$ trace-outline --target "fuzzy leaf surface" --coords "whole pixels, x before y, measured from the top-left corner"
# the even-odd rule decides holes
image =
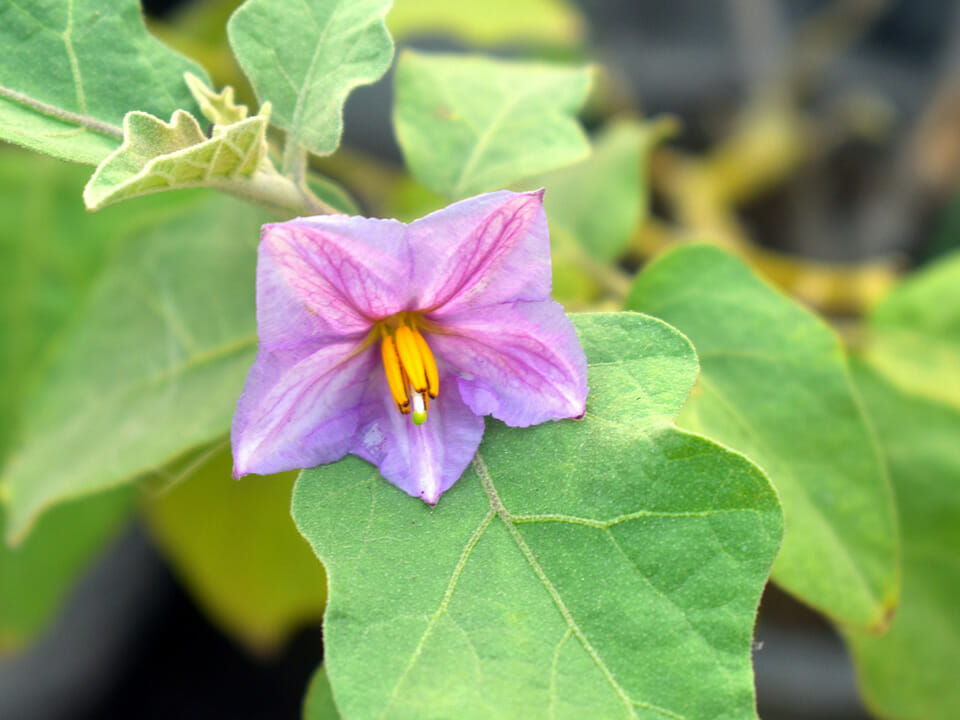
[[[302,472],[294,490],[293,513],[298,526],[327,568],[330,594],[325,620],[325,665],[338,709],[346,720],[365,718],[755,718],[750,646],[757,602],[779,543],[782,521],[776,496],[762,472],[744,457],[672,425],[698,370],[690,342],[668,325],[637,313],[573,316],[590,365],[586,417],[516,430],[491,420],[474,463],[434,509],[407,496],[380,478],[375,468],[356,458]]]
[[[429,54],[406,51],[401,55],[396,72],[396,100],[393,123],[408,167],[417,179],[436,192],[457,199],[507,185],[580,160],[589,153],[589,143],[575,116],[587,98],[591,82],[591,69],[534,62],[511,62],[476,56]]]
[[[763,467],[780,493],[787,530],[772,578],[785,589],[842,624],[880,629],[897,602],[899,549],[895,506],[889,478],[852,382],[838,337],[824,322],[763,282],[739,259],[710,245],[691,245],[669,252],[646,268],[631,291],[627,307],[660,316],[684,332],[696,346],[702,372],[693,396],[679,423],[741,451]]]

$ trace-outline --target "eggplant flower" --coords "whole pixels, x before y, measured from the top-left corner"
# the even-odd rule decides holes
[[[302,218],[263,227],[257,270],[258,353],[238,404],[231,431],[235,476],[272,473],[334,462],[350,452],[376,465],[383,477],[409,494],[432,504],[460,477],[479,447],[487,414],[517,428],[584,414],[586,392],[586,360],[572,324],[552,298],[548,229],[540,192],[528,193],[499,191],[461,201],[406,225],[396,220],[341,216]]]

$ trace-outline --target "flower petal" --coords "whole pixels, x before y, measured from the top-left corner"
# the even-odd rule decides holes
[[[550,248],[546,217],[542,205],[542,191],[527,193],[497,191],[458,202],[413,222],[409,227],[409,240],[413,256],[413,287],[416,293],[415,309],[427,310],[437,315],[456,314],[469,308],[522,300],[546,300],[551,292]]]
[[[257,284],[258,331],[261,347],[274,348],[290,347],[307,339],[355,336],[368,331],[372,321],[406,309],[410,301],[409,283],[411,264],[405,226],[398,221],[342,216],[319,216],[263,226],[259,253]]]
[[[310,467],[337,460],[348,452],[360,418],[360,403],[374,368],[378,363],[378,356],[372,347],[359,352],[357,342],[339,342],[310,347],[306,345],[290,350],[260,350],[248,376],[234,416],[231,434],[235,477],[251,473],[265,474]]]
[[[431,400],[426,422],[418,426],[395,408],[381,370],[370,389],[367,416],[359,428],[352,453],[376,465],[383,477],[407,493],[432,505],[436,504],[441,494],[451,487],[462,474],[476,453],[484,432],[484,420],[473,413],[462,401],[453,382],[449,382],[436,399]]]
[[[490,414],[511,426],[524,427],[547,421],[581,416],[585,410],[586,386],[586,358],[571,322],[557,302],[548,301],[504,304],[480,309],[443,319],[443,326],[450,334],[432,334],[426,339],[433,349],[457,374],[460,393],[465,403],[478,415]]]

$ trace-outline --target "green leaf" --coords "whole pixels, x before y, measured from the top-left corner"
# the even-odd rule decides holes
[[[342,110],[347,97],[355,87],[374,82],[385,73],[392,60],[393,44],[383,20],[392,0],[248,0],[229,18],[228,31],[229,43],[262,103],[268,101],[273,105],[272,123],[288,131],[290,146],[301,146],[318,155],[327,155],[337,149],[342,133]]]
[[[548,44],[563,47],[574,47],[582,44],[585,34],[585,23],[575,6],[565,0],[459,0],[453,3],[446,0],[396,0],[388,18],[388,27],[395,38],[440,33],[454,36],[468,43],[479,45],[498,45],[507,43],[528,42]]]
[[[44,364],[46,344],[78,310],[98,272],[126,236],[139,232],[168,215],[175,206],[169,196],[149,198],[93,216],[86,212],[78,198],[89,173],[87,168],[62,163],[9,146],[0,148],[0,240],[0,265],[8,271],[0,288],[0,402],[0,462],[18,430],[22,401],[32,396],[34,380]]]
[[[21,538],[35,517],[51,504],[120,484],[141,473],[167,464],[173,457],[225,434],[256,346],[254,310],[255,250],[264,213],[226,198],[212,198],[130,239],[103,272],[75,324],[56,340],[57,353],[43,386],[31,396],[24,423],[23,443],[6,467],[2,481],[9,496],[8,536]]]
[[[27,641],[43,628],[58,611],[63,597],[92,558],[114,534],[130,513],[132,494],[128,487],[58,507],[42,519],[27,541],[13,549],[0,540],[0,650],[13,649]],[[0,505],[0,535],[5,531],[4,513]]]
[[[340,716],[334,703],[329,681],[324,667],[320,666],[314,674],[310,682],[304,703],[302,716],[304,720],[339,720]]]
[[[235,98],[234,87],[226,86],[220,93],[216,93],[201,79],[190,73],[186,73],[184,78],[202,113],[214,125],[226,126],[241,122],[248,117],[248,109],[246,105],[236,103]]]
[[[874,308],[870,317],[870,333],[866,352],[869,362],[907,391],[960,408],[960,252],[955,252],[907,279]]]
[[[239,482],[231,477],[232,459],[227,442],[223,440],[173,474],[173,487],[146,506],[148,523],[162,551],[198,602],[223,629],[259,651],[277,649],[298,627],[321,619],[326,596],[324,571],[296,529],[290,516],[290,497],[296,474],[246,478]]]
[[[147,194],[193,187],[209,187],[242,194],[244,186],[253,186],[252,176],[264,165],[267,152],[266,133],[269,111],[265,105],[266,112],[230,125],[215,125],[212,138],[207,139],[194,116],[178,110],[169,123],[142,112],[130,112],[124,119],[124,143],[100,165],[84,190],[83,197],[88,210],[98,210],[110,204]]]
[[[822,321],[763,282],[736,258],[710,245],[683,246],[665,255],[644,270],[628,297],[628,307],[660,316],[688,335],[697,349],[703,371],[692,399],[681,418],[681,424],[743,452],[765,469],[781,495],[787,531],[772,577],[785,589],[842,624],[880,628],[896,603],[898,591],[898,547],[896,514],[889,480],[853,387],[839,339]]]
[[[433,509],[383,481],[373,467],[356,458],[302,472],[294,491],[293,518],[327,568],[330,594],[325,620],[325,661],[337,706],[345,718],[656,718],[755,718],[750,648],[756,605],[780,539],[781,517],[776,496],[761,471],[743,457],[671,424],[696,375],[696,359],[688,340],[664,323],[635,313],[574,317],[590,364],[586,417],[519,430],[488,420],[485,438],[472,466]]]
[[[552,226],[565,228],[591,256],[600,261],[611,262],[621,254],[640,225],[645,222],[649,203],[646,166],[649,151],[673,130],[674,122],[670,117],[641,123],[634,121],[616,121],[594,140],[592,156],[580,163],[538,178],[534,183],[547,189],[544,197],[545,207]]]
[[[188,71],[205,78],[204,70],[153,38],[144,27],[139,3],[135,0],[70,0],[52,3],[36,0],[0,0],[0,134],[0,138],[61,159],[96,165],[120,144],[122,117],[132,109],[166,117],[179,108],[196,108],[182,76]]]
[[[503,186],[578,161],[589,153],[589,143],[575,117],[586,99],[591,83],[591,70],[586,67],[567,67],[536,62],[508,62],[479,56],[431,55],[406,51],[400,57],[396,73],[396,102],[393,116],[397,136],[407,164],[413,174],[430,189],[456,199]]]
[[[903,540],[903,588],[900,606],[884,636],[847,632],[863,695],[876,716],[887,718],[922,718],[926,720],[952,720],[960,715],[960,686],[957,682],[957,669],[960,665],[960,611],[956,602],[960,592],[960,460],[960,410],[905,393],[866,365],[854,364],[855,376],[888,458],[891,476],[896,490]]]

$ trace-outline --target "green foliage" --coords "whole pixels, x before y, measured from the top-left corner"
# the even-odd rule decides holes
[[[574,6],[565,0],[459,0],[454,3],[447,0],[396,0],[388,18],[388,27],[395,38],[437,33],[454,36],[464,41],[478,45],[492,45],[524,41],[567,47],[581,45],[585,34],[584,21]]]
[[[960,286],[960,252],[956,252],[905,280],[871,312],[869,342],[865,353],[871,363],[903,389],[937,401],[947,402],[960,409],[960,304],[957,300]]]
[[[248,109],[246,105],[238,104],[235,100],[234,88],[230,86],[226,87],[217,94],[199,78],[189,73],[185,73],[185,80],[198,105],[204,117],[216,126],[223,126],[235,124],[247,119]]]
[[[697,374],[696,357],[687,339],[665,324],[637,313],[578,316],[574,318],[590,363],[586,417],[517,430],[492,421],[474,464],[433,509],[380,480],[375,468],[355,458],[303,472],[294,490],[293,513],[298,526],[327,567],[331,594],[325,620],[326,666],[339,710],[347,718],[388,717],[447,718],[634,717],[755,718],[750,649],[756,606],[780,539],[781,517],[776,496],[761,471],[744,458],[698,436],[679,430],[672,422]]]
[[[764,468],[780,493],[787,531],[773,574],[778,584],[842,624],[880,629],[896,604],[898,589],[898,550],[896,514],[890,483],[850,379],[844,355],[836,335],[822,321],[764,283],[736,258],[712,246],[698,245],[675,249],[646,268],[629,295],[628,307],[660,316],[688,335],[697,349],[703,371],[693,397],[681,419],[681,424],[744,452]]]
[[[53,3],[36,0],[0,0],[0,115],[0,138],[62,159],[96,165],[120,144],[120,121],[130,109],[166,117],[179,108],[193,109],[195,105],[182,78],[186,71],[205,77],[203,70],[150,36],[143,25],[139,1],[133,0],[71,0]]]
[[[10,548],[0,538],[0,651],[17,647],[40,631],[57,611],[65,594],[79,574],[130,514],[131,494],[129,487],[63,505],[52,511],[40,521],[28,539],[18,547]],[[0,505],[0,536],[5,530],[4,513]]]
[[[960,410],[903,392],[868,366],[857,364],[855,376],[888,458],[891,476],[896,490],[903,540],[903,588],[900,606],[884,636],[847,632],[865,699],[878,716],[886,718],[922,718],[926,720],[953,720],[960,709],[960,686],[957,682],[957,669],[960,665],[960,612],[956,603],[960,592],[960,462]]]
[[[253,293],[257,228],[266,218],[261,212],[224,198],[210,198],[130,238],[103,269],[75,323],[56,340],[56,354],[42,387],[29,399],[23,426],[23,441],[1,478],[9,499],[8,536],[21,538],[37,514],[54,503],[114,486],[170,461],[174,456],[219,437],[226,431],[256,346]]]
[[[589,67],[567,67],[534,62],[508,62],[479,56],[431,55],[407,51],[401,57],[395,74],[396,98],[394,120],[397,136],[410,171],[429,188],[452,198],[460,198],[507,185],[580,160],[589,153],[589,144],[574,116],[585,101],[592,81]]]
[[[173,486],[146,506],[149,525],[165,555],[201,605],[224,630],[236,636],[257,650],[275,649],[303,624],[321,619],[326,596],[324,572],[290,519],[290,497],[296,474],[248,478],[239,483],[231,477],[232,457],[224,440],[174,473]]]
[[[322,665],[315,672],[310,682],[303,706],[302,720],[339,720],[340,716],[333,701],[332,693],[325,669]]]
[[[133,111],[124,118],[124,143],[100,165],[84,191],[84,200],[89,210],[98,210],[110,204],[146,194],[192,187],[213,187],[242,193],[244,186],[265,161],[268,112],[225,126],[215,125],[212,138],[207,139],[194,116],[178,110],[168,124],[146,113]]]
[[[613,262],[622,252],[648,213],[647,164],[649,151],[673,129],[673,120],[661,119],[643,123],[632,121],[615,122],[594,140],[592,155],[584,161],[537,179],[535,184],[545,186],[544,204],[552,226],[565,228],[592,257],[600,261]]]
[[[373,82],[382,76],[389,66],[393,55],[393,43],[383,21],[392,0],[247,0],[231,17],[227,27],[230,44],[262,103],[269,101],[273,106],[272,123],[288,131],[290,147],[302,147],[318,155],[329,155],[338,147],[342,131],[342,109],[348,95],[355,87]]]

